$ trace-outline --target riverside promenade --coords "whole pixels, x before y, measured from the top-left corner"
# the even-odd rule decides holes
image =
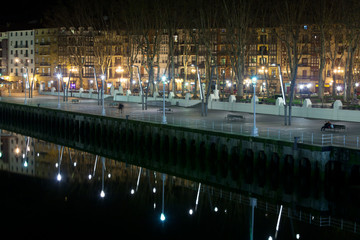
[[[332,123],[346,126],[346,130],[337,131],[327,130],[325,133],[320,131],[321,126],[330,119],[317,119],[297,117],[293,117],[291,126],[284,126],[284,117],[275,115],[265,114],[256,114],[256,125],[259,131],[259,137],[270,138],[321,145],[335,145],[356,148],[360,148],[360,123],[356,122],[338,121],[332,121]],[[234,112],[226,110],[217,110],[209,109],[206,117],[201,116],[201,107],[198,103],[197,105],[190,107],[170,106],[171,111],[166,112],[167,123],[170,124],[199,129],[204,128],[222,132],[229,132],[236,134],[250,135],[253,127],[253,113],[243,112]],[[119,101],[114,103],[112,96],[105,99],[105,110],[106,116],[117,118],[130,118],[136,120],[155,122],[162,122],[162,113],[161,108],[157,107],[149,106],[147,110],[142,110],[141,104],[130,102],[121,102],[124,106],[122,114],[116,105]],[[63,95],[60,94],[60,110],[71,111],[100,115],[102,114],[102,106],[98,104],[98,99],[75,98],[71,98],[66,102],[63,101]],[[27,98],[27,105],[38,106],[52,108],[58,108],[58,96],[44,95],[40,95],[35,91],[33,98]],[[24,93],[11,93],[11,97],[6,94],[1,97],[2,101],[24,104]],[[226,120],[227,114],[233,114],[242,116],[244,118],[231,121]],[[71,101],[74,99],[79,99],[79,101]]]

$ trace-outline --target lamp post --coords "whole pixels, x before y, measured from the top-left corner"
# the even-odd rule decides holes
[[[104,116],[106,115],[105,111],[104,102],[104,85],[105,75],[103,74],[101,75],[102,83],[102,90],[101,88],[102,92],[102,115]]]
[[[256,89],[256,85],[257,79],[256,77],[252,77],[253,93],[253,121],[254,119],[253,123],[252,136],[258,136],[258,130],[256,126],[256,94],[255,96],[256,92],[255,93]]]
[[[25,79],[25,94],[24,103],[26,106],[27,102],[27,98],[26,93],[28,78],[28,68],[26,67],[27,68],[24,67],[26,71],[25,75],[24,73]]]
[[[144,92],[142,86],[141,77],[140,73],[139,66],[135,65],[132,65],[132,67],[136,67],[137,69],[139,84],[140,91],[142,104],[142,110],[146,109],[145,108],[144,103]],[[132,80],[131,78],[130,81]],[[131,84],[130,85],[131,87]]]
[[[163,88],[163,113],[162,124],[167,124],[167,122],[165,112],[165,92],[166,76],[164,75],[162,76]]]
[[[62,74],[60,73],[57,74],[58,80],[58,103],[57,108],[60,109],[61,108],[60,101],[60,80],[62,76]]]

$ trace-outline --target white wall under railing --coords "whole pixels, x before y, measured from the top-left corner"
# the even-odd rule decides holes
[[[356,110],[343,110],[341,101],[337,99],[334,103],[332,108],[313,108],[310,99],[305,99],[302,106],[292,106],[292,117],[299,117],[319,119],[341,121],[345,121],[360,122],[360,111]],[[223,110],[253,113],[253,103],[237,103],[235,100],[235,96],[230,96],[228,102],[220,102],[217,97],[211,94],[209,98],[208,108],[215,110]],[[257,100],[256,109],[256,113],[261,114],[266,114],[284,116],[284,107],[282,98],[277,98],[275,105],[259,104]],[[202,101],[198,99],[194,100],[190,99],[190,94],[186,94],[185,99],[175,98],[172,91],[166,99],[167,102],[177,106],[188,107],[198,104]],[[111,92],[111,94],[105,94],[104,97],[113,97],[113,101],[130,102],[134,102],[141,103],[141,96],[134,96],[129,92],[124,93],[126,94],[120,95],[118,90],[116,90]],[[84,93],[82,90],[78,92],[73,92],[72,97],[98,99],[98,94],[91,91]],[[153,97],[148,97],[148,101],[161,101],[164,99],[155,93]],[[40,92],[40,94],[53,95],[59,94],[54,90],[50,92]],[[62,97],[64,93],[60,93]]]

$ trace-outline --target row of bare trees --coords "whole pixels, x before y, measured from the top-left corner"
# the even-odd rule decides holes
[[[325,67],[327,63],[331,65],[331,69],[335,69],[342,60],[346,62],[344,78],[345,92],[344,97],[346,101],[350,99],[354,84],[354,69],[360,34],[360,3],[355,0],[341,0],[337,1],[327,0],[301,0],[297,1],[287,0],[268,1],[258,0],[184,0],[178,1],[156,0],[152,1],[144,0],[114,0],[110,1],[80,0],[66,6],[64,4],[57,7],[57,11],[48,15],[57,27],[92,27],[98,34],[102,35],[103,44],[97,44],[98,48],[94,48],[94,56],[103,73],[110,66],[112,57],[115,53],[114,45],[118,45],[126,53],[127,65],[132,80],[133,76],[133,67],[137,59],[141,55],[141,64],[148,74],[146,98],[149,90],[156,88],[154,76],[167,75],[171,86],[175,87],[175,41],[181,41],[183,47],[181,51],[184,69],[194,62],[188,57],[195,54],[195,65],[199,64],[199,55],[204,59],[206,90],[205,107],[207,102],[213,78],[218,78],[220,73],[216,72],[217,55],[215,50],[218,42],[216,29],[226,29],[226,54],[230,61],[231,68],[237,83],[238,95],[243,97],[243,81],[247,73],[246,62],[248,55],[248,47],[252,40],[251,35],[251,28],[271,28],[285,50],[287,56],[281,56],[285,61],[285,68],[290,83],[288,124],[291,125],[291,108],[294,96],[300,60],[306,53],[305,49],[312,46],[319,62],[318,66],[318,95],[323,97],[326,74]],[[159,63],[160,45],[165,39],[169,47],[167,65],[165,72],[160,73]],[[304,27],[308,25],[317,30],[304,42]],[[180,29],[185,32],[183,39],[175,39]],[[126,34],[126,44],[117,36],[121,32]],[[77,64],[81,67],[81,58]],[[278,57],[278,61],[283,60]]]

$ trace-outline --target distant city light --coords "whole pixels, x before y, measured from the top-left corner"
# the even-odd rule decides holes
[[[62,178],[61,174],[59,172],[57,175],[57,181],[59,181],[60,182]]]
[[[189,215],[192,215],[193,214],[193,210],[191,208],[189,211]]]

